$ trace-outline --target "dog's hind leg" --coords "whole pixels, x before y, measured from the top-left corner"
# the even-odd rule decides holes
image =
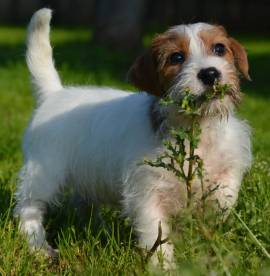
[[[45,230],[43,226],[43,219],[46,209],[46,203],[41,201],[33,200],[25,200],[18,203],[15,210],[15,216],[19,216],[20,223],[19,226],[21,232],[26,234],[30,250],[37,251],[41,251],[45,253],[45,255],[54,256],[56,255],[56,251],[50,246],[46,240],[46,235]]]
[[[55,199],[60,186],[59,179],[51,173],[53,172],[47,173],[44,167],[39,165],[35,162],[27,162],[21,171],[19,187],[16,193],[17,205],[16,204],[14,215],[19,218],[19,228],[22,233],[26,234],[29,244],[30,250],[40,250],[45,252],[45,254],[51,255],[55,255],[56,252],[50,247],[46,240],[46,234],[43,225],[43,221],[47,205]]]

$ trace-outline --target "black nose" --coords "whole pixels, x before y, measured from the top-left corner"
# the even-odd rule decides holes
[[[216,79],[217,80],[220,76],[220,72],[214,67],[208,67],[210,68],[205,68],[200,70],[197,76],[205,85],[214,85]]]

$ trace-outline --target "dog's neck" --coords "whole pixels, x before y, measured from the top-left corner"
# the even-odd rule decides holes
[[[168,137],[171,129],[187,128],[192,125],[192,120],[195,119],[190,116],[181,114],[176,106],[172,105],[164,106],[160,104],[158,98],[154,98],[152,103],[150,107],[150,111],[149,113],[153,131],[159,135],[163,138]],[[206,116],[196,117],[201,127],[202,131],[205,127],[207,128],[212,125],[212,126],[224,120],[227,120],[229,116],[233,113],[233,110],[229,110],[227,116],[221,115],[210,115]]]

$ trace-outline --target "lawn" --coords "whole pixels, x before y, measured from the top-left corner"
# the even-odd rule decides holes
[[[67,201],[61,210],[50,210],[50,218],[46,222],[49,239],[60,252],[60,257],[54,260],[48,259],[41,255],[29,253],[25,240],[18,233],[17,224],[12,215],[17,173],[22,163],[21,140],[25,128],[33,110],[33,102],[29,80],[29,75],[24,62],[24,45],[25,33],[22,28],[0,27],[0,34],[0,275],[50,275],[54,274],[73,275],[81,274],[86,275],[122,275],[163,274],[158,270],[154,271],[142,265],[141,256],[136,246],[136,240],[127,221],[120,220],[117,215],[117,211],[105,210],[103,215],[105,223],[100,226],[92,219],[90,206],[87,211],[88,219],[79,219],[75,208]],[[197,223],[189,219],[182,221],[180,235],[175,239],[177,271],[177,275],[270,275],[270,261],[263,249],[270,252],[270,130],[269,66],[270,62],[270,40],[256,35],[244,36],[237,36],[248,50],[250,63],[250,74],[253,81],[243,83],[244,98],[238,115],[248,120],[252,128],[254,161],[252,169],[245,177],[235,211],[244,222],[240,222],[236,215],[232,213],[224,225],[209,221],[207,227],[212,230],[210,237],[206,238],[199,230]],[[112,86],[126,89],[131,87],[125,81],[126,72],[134,57],[134,53],[113,52],[89,43],[91,36],[87,30],[77,29],[72,30],[54,29],[52,37],[56,62],[64,84],[91,84]],[[256,243],[244,225],[244,223],[261,244]]]

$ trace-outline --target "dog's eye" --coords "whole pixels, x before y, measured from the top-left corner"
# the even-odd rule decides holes
[[[225,45],[221,43],[218,43],[213,46],[213,51],[216,55],[221,56],[223,56],[225,53],[225,49],[226,51]]]
[[[172,54],[171,53],[170,59],[170,63],[174,65],[178,64],[182,64],[184,62],[185,58],[184,53],[180,52],[176,52]]]

